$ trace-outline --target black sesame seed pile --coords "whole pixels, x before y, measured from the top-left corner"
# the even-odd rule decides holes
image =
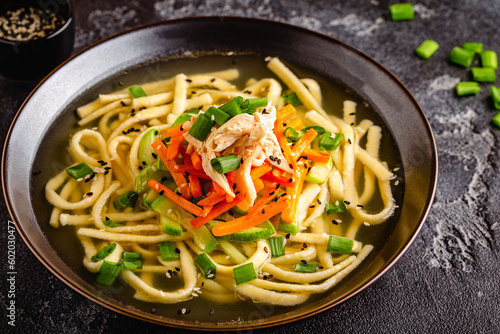
[[[26,8],[23,7],[16,10],[10,10],[0,14],[0,38],[13,41],[25,41],[43,38],[48,36],[55,31],[65,23],[65,20],[61,17],[49,11],[45,11],[41,9],[32,7]]]

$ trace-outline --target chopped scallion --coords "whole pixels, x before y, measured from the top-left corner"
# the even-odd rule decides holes
[[[450,54],[449,59],[452,62],[456,64],[460,65],[464,67],[469,67],[471,64],[474,58],[475,52],[473,51],[464,49],[460,47],[455,47]]]
[[[109,245],[104,247],[97,253],[93,256],[91,257],[91,261],[93,262],[97,262],[101,260],[102,260],[108,256],[114,251],[116,247],[116,243],[113,243]]]
[[[236,284],[238,285],[256,279],[256,273],[252,262],[245,264],[234,268],[233,271],[234,276]]]
[[[85,163],[82,163],[66,169],[66,171],[69,175],[75,179],[79,179],[93,173],[93,169]]]
[[[217,124],[222,125],[228,121],[231,117],[229,114],[215,107],[211,106],[205,113],[205,117],[206,116],[217,123]]]
[[[215,122],[210,119],[210,118],[203,114],[198,115],[198,116],[188,132],[190,135],[202,142],[204,141],[210,132],[215,123]]]
[[[425,40],[415,51],[418,56],[423,59],[429,59],[439,48],[439,44],[436,42],[432,40]]]
[[[351,254],[354,243],[355,242],[351,239],[346,238],[332,235],[330,235],[329,240],[327,247],[327,252],[333,253],[336,254],[344,254],[348,255]]]
[[[287,127],[283,133],[283,134],[287,139],[288,142],[296,142],[300,139],[301,135],[291,127]]]
[[[269,239],[269,241],[271,252],[272,258],[280,257],[281,256],[285,255],[285,245],[286,239],[283,237],[274,237]]]
[[[231,116],[232,117],[242,113],[240,106],[244,99],[240,96],[234,98],[226,103],[220,106],[219,109],[225,112]]]
[[[141,260],[142,258],[142,254],[139,252],[129,252],[126,251],[122,252],[122,259],[126,261],[132,261]]]
[[[136,203],[138,198],[138,194],[134,191],[130,191],[125,194],[117,198],[113,201],[113,205],[116,210],[123,209],[127,207],[134,207]]]
[[[201,253],[195,258],[194,263],[199,267],[203,274],[205,278],[211,279],[215,278],[216,271],[216,267],[215,265],[205,253]]]
[[[458,96],[461,96],[475,94],[479,93],[481,89],[478,83],[476,82],[461,82],[456,85],[456,91]]]
[[[160,252],[161,256],[164,261],[173,261],[179,259],[179,256],[177,252],[176,253],[176,248],[174,243],[170,241],[166,241],[164,242],[160,242],[159,245]]]
[[[314,129],[318,134],[319,135],[323,135],[325,133],[325,129],[323,127],[319,126],[310,126],[305,128],[301,131],[304,131],[305,134],[309,129]]]
[[[118,275],[122,267],[121,263],[116,263],[107,261],[103,261],[103,262],[96,277],[96,282],[99,284],[107,286],[111,285],[114,281]]]
[[[253,114],[258,108],[265,107],[268,105],[268,99],[264,97],[265,98],[257,98],[249,99],[245,100],[241,106],[243,112]]]
[[[500,112],[499,112],[491,119],[491,123],[500,128]]]
[[[121,223],[117,223],[112,221],[108,218],[106,218],[103,222],[105,226],[112,227],[122,226],[125,225]]]
[[[236,154],[232,153],[227,155],[215,158],[210,161],[211,166],[220,174],[223,174],[238,169],[240,166],[240,159]]]
[[[317,271],[318,269],[318,264],[314,263],[309,263],[297,262],[294,270],[295,272],[308,273],[312,273]]]
[[[466,42],[465,42],[462,47],[464,49],[472,51],[479,54],[479,53],[483,52],[483,45],[482,43]]]
[[[295,92],[290,92],[292,93],[284,94],[282,96],[285,101],[285,103],[293,105],[295,107],[303,105],[302,101],[300,100]]]
[[[183,123],[190,120],[192,116],[191,114],[187,113],[183,113],[176,119],[172,125],[172,127]]]
[[[496,74],[495,69],[491,68],[472,67],[471,69],[473,80],[479,82],[495,82],[496,80]]]
[[[490,86],[489,90],[492,97],[493,102],[496,109],[500,110],[500,88],[494,86]]]
[[[133,98],[137,98],[142,97],[148,96],[147,95],[143,89],[141,88],[143,87],[135,86],[131,86],[130,88],[129,86],[129,91]]]
[[[491,50],[485,50],[485,51],[481,53],[481,62],[483,67],[491,68],[496,69],[498,68],[498,64],[497,53]]]
[[[393,4],[389,6],[389,13],[390,11],[392,21],[398,21],[413,20],[414,18],[414,14],[413,5],[410,3],[402,3],[398,4]]]
[[[320,148],[323,148],[328,151],[332,151],[336,149],[342,141],[343,135],[342,133],[335,133],[332,139],[332,133],[327,131],[321,138],[320,142],[319,143]]]
[[[123,253],[122,251],[122,263],[123,269],[142,269],[142,254],[138,252],[128,252],[124,251]]]
[[[347,208],[343,201],[339,201],[335,202],[332,202],[327,204],[325,209],[328,215],[336,213],[343,213],[347,212]]]

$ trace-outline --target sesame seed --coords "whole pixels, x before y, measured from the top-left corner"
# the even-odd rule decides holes
[[[351,205],[352,204],[348,201],[343,200],[345,201],[343,202],[347,205]]]
[[[264,247],[264,250],[267,254],[269,252],[267,247]]]
[[[154,306],[151,310],[152,313],[155,313],[156,312],[156,308]]]
[[[262,214],[265,214],[265,209],[263,209],[262,212]]]
[[[352,144],[350,137],[348,140],[349,144]]]
[[[321,205],[322,203],[323,202],[319,199],[317,199],[317,203]]]
[[[180,268],[176,267],[174,268],[178,273],[180,270]]]
[[[90,197],[91,196],[93,195],[93,192],[88,192],[86,195]]]
[[[212,316],[215,312],[216,311],[212,309],[209,311],[209,315]]]
[[[161,196],[164,194],[164,190],[161,190],[159,193],[160,197]]]
[[[306,260],[302,260],[300,261],[304,264],[307,264],[309,262]]]
[[[303,243],[303,247],[306,248],[309,246],[305,243]]]
[[[180,254],[180,250],[177,248],[175,248],[175,252],[178,254]]]
[[[186,79],[186,82],[191,83],[193,81],[190,79]]]
[[[290,239],[291,235],[289,232],[288,234],[286,234],[285,238],[288,239]]]

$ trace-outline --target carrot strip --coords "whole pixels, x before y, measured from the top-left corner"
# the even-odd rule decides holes
[[[298,170],[298,174],[295,178],[295,182],[294,186],[290,187],[286,187],[286,192],[290,198],[290,204],[288,208],[282,212],[282,220],[289,223],[293,223],[294,222],[298,204],[300,195],[305,178],[307,173],[303,165],[301,165]]]
[[[200,216],[190,221],[191,226],[194,228],[200,227],[221,214],[229,210],[241,202],[246,196],[237,196],[232,202],[228,202],[224,201],[217,205],[213,207],[213,209],[205,216]]]
[[[213,206],[206,206],[203,208],[203,212],[202,216],[205,217],[206,217],[213,208]]]
[[[178,173],[184,174],[187,173],[201,179],[211,180],[211,178],[202,170],[196,170],[193,166],[181,165],[177,165],[177,163],[174,167],[174,171]]]
[[[200,170],[202,169],[202,160],[199,154],[195,151],[194,150],[191,154],[191,158],[192,164],[195,168],[195,169]]]
[[[302,151],[302,156],[306,157],[307,160],[315,161],[316,162],[325,164],[329,162],[331,157],[329,153],[313,149],[306,149]]]
[[[186,199],[176,194],[165,186],[152,178],[148,183],[151,189],[157,192],[166,197],[187,211],[197,216],[201,216],[203,212],[202,208],[192,203]]]
[[[274,169],[274,170],[265,174],[261,177],[261,179],[277,183],[283,186],[285,186],[290,187],[294,185],[294,181],[292,177],[281,174],[279,170],[278,169]]]
[[[277,111],[277,120],[281,120],[281,121],[285,122],[290,119],[296,115],[296,109],[290,104],[288,104],[286,105]]]
[[[266,163],[265,163],[260,166],[253,168],[250,173],[251,179],[254,180],[271,171],[272,170],[272,166],[270,164]]]
[[[268,192],[263,196],[256,202],[254,204],[248,211],[248,215],[251,215],[255,213],[260,211],[276,194],[277,190],[276,187],[277,183],[272,183],[272,184]]]
[[[253,185],[254,183],[255,190],[257,193],[261,191],[263,188],[264,190],[264,185],[263,181],[259,178],[255,178],[257,179],[253,180]]]
[[[178,136],[176,137],[171,137],[171,139],[167,147],[167,160],[172,160],[176,159],[179,155],[181,150],[181,146],[184,139],[184,137],[182,136]]]
[[[221,195],[225,195],[226,193],[224,189],[214,181],[212,181],[212,186],[213,184],[214,189],[216,192],[217,193]]]
[[[278,142],[283,152],[283,154],[289,165],[291,164],[291,168],[294,170],[297,170],[297,164],[296,159],[292,154],[291,148],[287,144],[288,142],[286,138],[283,133],[284,131],[283,121],[279,120],[278,119],[275,123],[274,133],[278,140]]]
[[[204,207],[207,206],[212,206],[217,204],[225,200],[225,195],[223,195],[219,194],[215,192],[211,194],[204,199],[198,202],[198,205],[200,205]]]
[[[190,189],[193,197],[195,198],[200,197],[203,195],[200,182],[198,178],[192,175],[189,175],[188,177]]]
[[[186,125],[184,123],[168,128],[161,131],[160,136],[161,139],[165,139],[171,137],[176,137],[181,136],[190,129],[191,126]]]
[[[260,224],[278,214],[289,207],[289,202],[287,196],[285,196],[280,198],[277,202],[272,203],[266,206],[260,211],[252,215],[248,215],[223,223],[217,225],[213,227],[212,232],[213,236],[222,236],[242,231]]]
[[[191,160],[191,155],[187,153],[187,146],[181,146],[180,151],[181,149],[182,158],[185,165],[189,166],[193,166],[192,159]]]
[[[297,142],[294,146],[292,152],[292,156],[294,156],[296,160],[301,154],[312,142],[317,136],[319,134],[313,129],[309,129]]]
[[[297,118],[292,119],[288,122],[287,123],[287,127],[290,127],[294,129],[295,130],[299,130],[303,128],[303,123],[301,118],[297,117]]]

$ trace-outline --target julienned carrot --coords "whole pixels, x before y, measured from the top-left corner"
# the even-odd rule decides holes
[[[317,136],[319,134],[313,129],[309,129],[297,142],[294,146],[292,150],[292,156],[296,158],[297,160],[302,153],[312,142]]]
[[[290,177],[288,173],[284,172],[280,172],[280,170],[276,169],[274,169],[274,170],[265,174],[261,177],[261,179],[277,183],[283,186],[285,186],[290,187],[294,185],[294,177]]]
[[[189,182],[189,186],[193,197],[195,198],[200,197],[203,195],[200,182],[198,178],[197,177],[190,174],[188,177]]]
[[[325,164],[329,162],[331,157],[329,153],[327,152],[320,151],[315,149],[306,149],[302,151],[302,156],[306,157],[306,160],[309,160]]]
[[[218,182],[212,181],[212,184],[214,188],[215,192],[221,195],[224,195],[224,197],[226,193],[224,189],[218,184],[216,183]]]
[[[253,168],[250,173],[251,179],[254,180],[271,171],[272,171],[272,167],[270,164],[266,163],[265,163],[260,166]]]
[[[181,136],[190,129],[191,126],[184,125],[186,124],[184,123],[168,128],[161,131],[160,136],[161,139],[165,139],[170,137],[174,137]]]
[[[185,178],[183,173],[177,172],[175,167],[177,166],[174,160],[167,160],[167,149],[160,137],[153,142],[152,146],[155,151],[171,174],[182,196],[186,199],[188,199],[192,197],[188,184]]]
[[[184,165],[191,166],[193,166],[192,162],[191,155],[187,153],[187,146],[181,146],[180,150],[182,155],[182,159],[184,163]]]
[[[278,190],[276,189],[277,183],[272,183],[268,192],[257,201],[254,204],[248,211],[248,215],[252,215],[252,214],[260,211],[276,194]]]
[[[297,131],[303,128],[304,127],[301,118],[297,117],[298,118],[294,118],[287,122],[287,123],[286,127],[290,127]]]
[[[261,191],[263,188],[264,190],[264,185],[263,181],[259,178],[255,178],[257,179],[253,180],[253,185],[254,183],[255,190],[257,193]]]
[[[293,155],[292,157],[292,152],[290,146],[286,145],[288,144],[288,140],[286,138],[283,133],[285,129],[284,130],[283,121],[281,120],[276,120],[275,124],[274,133],[278,140],[278,142],[283,152],[284,157],[286,158],[287,162],[291,167],[293,170],[297,170],[297,166],[296,157],[295,159]]]
[[[224,201],[217,205],[213,207],[211,211],[205,216],[200,216],[190,221],[191,226],[194,228],[200,227],[221,214],[229,210],[240,203],[245,198],[244,194],[243,196],[236,196],[232,202],[228,202]]]
[[[287,209],[289,206],[288,195],[280,198],[277,202],[274,202],[266,206],[260,211],[252,215],[248,215],[223,223],[217,225],[213,227],[212,232],[213,236],[222,236],[242,231],[250,228],[260,224],[268,220],[274,216]]]
[[[198,202],[198,205],[205,207],[206,206],[212,206],[217,204],[225,200],[226,199],[225,195],[222,195],[215,192],[213,192],[204,199]]]
[[[203,207],[203,212],[202,216],[205,217],[208,215],[213,208],[213,206],[207,206]]]
[[[166,197],[187,211],[197,216],[202,216],[203,212],[202,208],[194,204],[182,197],[176,194],[168,188],[152,178],[147,184],[155,191]]]
[[[175,137],[171,137],[171,139],[168,144],[167,149],[167,158],[168,160],[172,160],[176,159],[179,155],[181,150],[181,146],[184,139],[184,137],[182,136],[177,136]]]
[[[209,180],[213,180],[202,170],[196,170],[193,166],[181,165],[177,165],[177,163],[174,167],[174,171],[178,173],[186,174],[192,175],[198,178]]]
[[[191,158],[192,164],[195,168],[195,169],[200,170],[202,169],[202,161],[200,155],[195,151],[194,150],[191,154]]]
[[[288,104],[286,105],[277,111],[277,119],[282,121],[285,122],[290,119],[296,115],[296,109],[290,104]]]
[[[281,217],[284,222],[290,223],[294,222],[298,204],[299,199],[303,184],[307,173],[303,165],[299,165],[298,175],[295,176],[295,183],[293,187],[286,187],[286,192],[290,198],[290,204],[287,209],[282,212],[282,217]]]

